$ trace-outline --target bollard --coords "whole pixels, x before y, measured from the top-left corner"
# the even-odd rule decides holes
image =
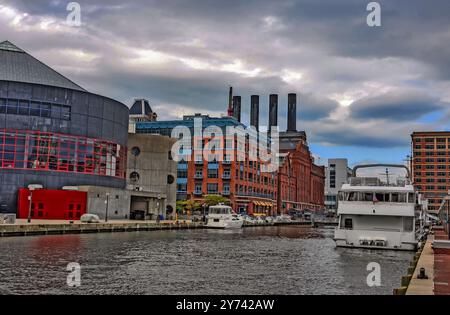
[[[428,279],[428,276],[426,275],[425,268],[421,267],[419,273],[417,277],[417,279]]]

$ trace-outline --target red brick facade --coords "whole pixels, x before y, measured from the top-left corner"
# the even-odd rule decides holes
[[[282,153],[284,157],[278,173],[278,187],[280,194],[277,202],[278,206],[282,213],[286,213],[291,210],[300,210],[319,211],[324,209],[324,196],[325,174],[324,167],[315,165],[308,147],[304,142],[299,142],[294,150],[286,150]]]

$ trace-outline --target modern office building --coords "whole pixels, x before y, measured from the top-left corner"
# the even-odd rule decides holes
[[[112,99],[91,93],[36,59],[8,41],[0,42],[0,212],[16,213],[18,190],[32,184],[39,184],[48,189],[60,189],[65,186],[91,185],[118,188],[126,188],[126,164],[128,125],[128,107]]]
[[[447,196],[450,188],[450,132],[444,131],[434,131],[430,132],[413,132],[411,136],[412,155],[411,159],[412,169],[412,174],[414,185],[424,199],[428,199],[428,210],[433,213],[437,213],[444,197]]]
[[[328,159],[328,163],[325,169],[325,205],[327,210],[331,212],[336,212],[338,204],[338,193],[344,183],[347,183],[352,174],[351,170],[348,166],[348,160],[344,158],[335,158],[333,159]]]

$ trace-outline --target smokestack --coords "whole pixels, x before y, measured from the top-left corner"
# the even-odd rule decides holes
[[[297,120],[296,107],[297,100],[297,95],[293,93],[289,93],[291,94],[288,94],[288,120],[287,131],[297,131],[296,120]]]
[[[252,95],[251,98],[250,120],[250,125],[255,127],[257,131],[258,129],[259,131],[259,95]]]
[[[241,121],[241,96],[234,96],[233,99],[233,115],[240,123]]]
[[[269,97],[269,124],[268,128],[269,134],[273,126],[277,126],[278,124],[278,95],[276,94],[271,94]]]
[[[229,92],[229,101],[228,108],[227,112],[228,116],[233,116],[233,89],[230,85]]]

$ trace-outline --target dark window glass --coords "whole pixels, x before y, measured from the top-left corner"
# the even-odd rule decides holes
[[[19,103],[19,114],[22,115],[29,115],[29,101],[25,100],[20,100]]]
[[[40,102],[38,102],[32,101],[30,105],[30,115],[35,116],[40,116]]]
[[[0,99],[0,113],[6,113],[6,99]]]
[[[43,103],[42,105],[41,103],[41,117],[50,117],[51,113],[51,105],[47,103]]]
[[[352,219],[345,219],[345,229],[351,229],[349,230],[353,229],[353,223]]]
[[[8,99],[7,104],[7,114],[17,114],[18,112],[18,100],[16,99]]]
[[[61,106],[61,119],[68,120],[70,120],[71,116],[71,108],[68,106]]]
[[[61,106],[57,105],[51,105],[51,118],[57,119],[61,119]]]

